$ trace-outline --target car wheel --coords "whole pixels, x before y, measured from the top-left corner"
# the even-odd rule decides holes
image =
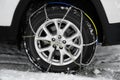
[[[25,35],[24,44],[25,50],[33,64],[43,71],[61,72],[65,72],[69,70],[77,70],[81,65],[85,65],[90,63],[94,55],[95,48],[96,46],[96,42],[97,32],[94,24],[91,18],[84,12],[82,10],[75,7],[71,5],[59,3],[51,3],[47,4],[46,6],[46,4],[32,13],[30,15],[28,19],[28,25],[25,31]]]

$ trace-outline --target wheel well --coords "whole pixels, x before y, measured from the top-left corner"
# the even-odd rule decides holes
[[[31,2],[27,5],[26,10],[25,10],[21,20],[21,24],[18,29],[19,29],[18,38],[19,38],[18,41],[19,39],[18,44],[19,42],[19,45],[22,40],[22,36],[24,32],[26,26],[24,26],[26,25],[22,23],[27,23],[24,21],[26,21],[25,17],[26,19],[26,11],[31,8],[33,9],[31,12],[35,10],[46,3],[47,2],[62,2],[73,5],[80,8],[81,9],[87,13],[92,19],[95,23],[96,25],[96,27],[98,31],[98,40],[99,42],[103,42],[103,28],[99,18],[98,14],[94,5],[91,1],[92,0],[79,0],[81,1],[77,0],[48,0],[50,1],[46,0],[43,1],[39,0],[31,0]]]

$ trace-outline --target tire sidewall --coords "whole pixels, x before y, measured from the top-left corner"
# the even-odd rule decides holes
[[[28,51],[29,56],[33,58],[31,58],[35,64],[42,68],[43,71],[46,71],[47,69],[50,65],[50,64],[41,59],[36,51],[34,43],[34,38],[25,38],[26,47]],[[94,41],[96,34],[95,35],[95,30],[89,19],[87,19],[87,17],[84,18],[85,20],[83,24],[87,24],[86,23],[87,21],[90,25],[91,23],[91,28],[94,30],[92,35],[90,32],[90,27],[89,29],[87,25],[84,26],[86,27],[83,27],[83,39],[85,43],[83,44],[90,43],[92,41]],[[36,32],[40,25],[42,25],[46,20],[44,11],[40,11],[39,14],[37,14],[33,17],[31,21],[32,21],[32,26],[35,31]],[[73,62],[73,63],[63,66],[59,66],[51,65],[50,71],[59,72],[64,72],[68,70],[68,68],[71,70],[75,69],[77,70],[79,66],[77,65]],[[59,18],[63,18],[64,14],[65,14],[66,10],[60,10],[60,12],[57,12],[57,9],[56,11],[54,10],[50,10],[53,8],[49,8],[51,9],[48,9],[49,15],[47,15],[51,18],[49,19]],[[70,13],[70,15],[66,17],[66,20],[68,20],[77,26],[78,26],[79,30],[80,28],[80,19],[79,17],[81,16],[74,14]],[[94,45],[95,46],[90,46],[90,48],[86,47],[84,47],[83,52],[83,54],[89,52],[95,53],[94,52],[94,50],[89,51],[90,49],[94,49],[92,48],[96,46]],[[28,28],[26,29],[25,34],[26,35],[34,35],[30,28],[29,27],[30,27],[28,23]],[[78,59],[77,58],[75,62],[80,64],[81,63],[80,60],[81,56],[79,56]],[[61,12],[63,11],[63,13],[59,13]],[[89,62],[90,61],[86,62],[89,63]],[[39,57],[39,61],[38,59]]]

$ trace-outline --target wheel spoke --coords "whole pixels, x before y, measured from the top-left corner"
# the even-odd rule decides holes
[[[54,22],[57,33],[58,35],[59,33],[59,29],[58,20],[55,20]]]
[[[61,52],[60,57],[60,63],[63,64],[64,59],[63,61],[64,57],[64,56]]]
[[[79,49],[80,49],[84,46],[81,44],[76,44],[72,41],[68,41],[70,42],[67,42],[67,46],[68,45],[75,47]]]
[[[74,42],[71,44],[69,44],[79,49],[82,48],[82,45],[75,44]]]
[[[70,37],[67,38],[67,40],[68,42],[73,40],[75,38],[79,36],[80,34],[78,32],[76,33]]]
[[[49,51],[48,61],[50,62],[53,56],[54,49],[52,47]]]
[[[52,40],[48,37],[37,37],[34,39],[38,41],[39,40],[45,41],[44,40],[48,41]]]
[[[63,49],[63,53],[67,55],[68,56],[70,57],[68,58],[72,58],[70,59],[75,60],[73,55],[65,49]]]
[[[50,37],[50,39],[52,35],[45,26],[44,28],[43,26],[43,29],[47,35],[47,37]]]
[[[63,28],[62,33],[63,34],[64,34],[66,30],[70,27],[71,24],[70,23],[66,23],[68,24]]]
[[[49,51],[52,47],[48,46],[50,47],[42,48],[38,49],[40,53],[45,51]]]

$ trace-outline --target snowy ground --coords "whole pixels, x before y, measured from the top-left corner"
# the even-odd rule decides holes
[[[0,80],[120,80],[120,45],[104,47],[98,46],[98,47],[96,51],[95,57],[92,63],[92,64],[85,68],[85,71],[82,72],[82,74],[80,73],[73,75],[73,74],[55,73],[50,73],[34,72],[30,72],[33,67],[29,67],[31,66],[31,64],[27,58],[26,55],[20,52],[13,46],[13,47],[5,45],[4,44],[1,48],[0,46],[1,51],[0,49]],[[7,46],[8,50],[6,52],[6,48]],[[13,56],[16,54],[17,52],[17,56]],[[5,55],[8,54],[9,52],[9,55]],[[6,64],[3,64],[4,63]],[[15,65],[12,65],[13,64]]]
[[[88,77],[77,75],[68,74],[58,73],[43,73],[39,72],[35,73],[36,72],[32,73],[34,72],[23,72],[19,71],[7,70],[0,70],[0,80],[111,80],[113,79],[109,79],[102,77],[100,77],[100,76],[92,78],[93,77]]]

